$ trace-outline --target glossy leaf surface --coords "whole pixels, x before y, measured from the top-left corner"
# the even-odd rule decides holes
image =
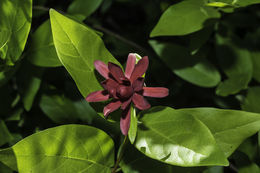
[[[41,173],[58,172],[96,172],[109,173],[111,172],[110,167],[113,166],[114,160],[114,148],[112,139],[107,134],[100,130],[92,127],[80,125],[66,125],[45,130],[41,132],[32,135],[24,139],[8,149],[0,150],[0,161],[12,168],[20,173],[37,172]]]
[[[168,107],[155,107],[147,111],[141,113],[141,125],[139,125],[135,146],[146,155],[150,157],[169,164],[184,166],[195,166],[218,165],[228,165],[227,159],[242,142],[245,139],[260,130],[260,115],[252,113],[232,110],[224,110],[212,108],[195,108],[174,110]]]
[[[200,0],[195,1],[193,0],[185,0],[187,1],[178,2],[180,3],[171,6],[163,13],[159,21],[155,27],[152,31],[150,35],[151,37],[160,36],[168,36],[185,35],[199,30],[211,23],[209,19],[215,19],[220,17],[220,13],[216,10],[214,8],[205,6],[204,1]]]
[[[0,3],[0,38],[0,59],[4,60],[7,65],[14,65],[14,64],[20,57],[22,53],[25,46],[30,29],[31,25],[32,11],[32,0],[1,0]]]
[[[70,74],[76,83],[82,95],[85,97],[91,92],[102,89],[100,84],[95,75],[94,66],[94,60],[100,60],[106,62],[113,62],[119,64],[108,51],[105,47],[103,42],[99,36],[92,30],[85,26],[71,19],[60,14],[52,9],[50,13],[51,24],[54,41],[54,43],[59,59]]]

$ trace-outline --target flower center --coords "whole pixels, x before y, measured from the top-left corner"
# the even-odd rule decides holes
[[[128,98],[133,95],[133,88],[131,86],[119,85],[117,88],[117,93],[120,98],[124,99]]]

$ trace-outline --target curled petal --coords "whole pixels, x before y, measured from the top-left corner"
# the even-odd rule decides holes
[[[147,100],[141,95],[136,93],[134,93],[133,98],[134,99],[132,99],[135,106],[137,108],[141,110],[145,110],[150,108],[151,107]]]
[[[169,92],[170,91],[166,88],[162,87],[143,87],[143,96],[152,97],[162,98],[168,96]]]
[[[105,106],[103,110],[104,116],[107,116],[112,112],[116,110],[120,107],[121,103],[118,99],[117,101],[114,101]]]
[[[132,97],[130,97],[130,98],[122,103],[121,108],[123,110],[124,110],[128,107],[132,100]]]
[[[136,91],[137,92],[142,90],[144,85],[144,78],[139,78],[134,81],[132,86],[135,92]]]
[[[130,125],[130,121],[131,117],[130,113],[131,115],[131,109],[129,105],[122,113],[122,115],[120,121],[120,127],[122,134],[126,136],[128,133],[128,132]]]
[[[94,61],[94,65],[96,69],[100,74],[101,75],[105,78],[108,79],[109,77],[109,70],[107,65],[103,62],[99,60],[95,60],[97,61]]]
[[[86,101],[91,102],[96,102],[105,101],[109,99],[109,95],[106,91],[102,90],[103,91],[96,91],[91,93],[86,97]]]
[[[110,95],[114,97],[115,98],[117,98],[116,94],[116,90],[119,84],[115,81],[112,79],[108,79],[106,80],[101,83],[104,89],[108,91]]]
[[[115,79],[117,81],[120,83],[124,80],[126,80],[126,78],[121,68],[117,65],[113,63],[109,62],[108,65],[109,72],[111,73],[111,74]]]
[[[134,53],[130,53],[128,56],[126,67],[125,71],[125,75],[129,80],[130,78],[130,77],[135,67],[136,59],[136,57]]]
[[[148,67],[149,63],[149,60],[147,56],[146,56],[142,58],[136,65],[131,75],[130,80],[133,83],[137,78],[142,77],[142,76],[146,71]]]

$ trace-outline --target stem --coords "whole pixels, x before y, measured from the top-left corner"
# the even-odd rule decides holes
[[[120,151],[119,150],[120,154],[119,152],[119,157],[118,157],[115,165],[112,171],[112,173],[116,173],[117,168],[119,164],[122,159],[126,145],[128,141],[127,138],[128,140],[128,136],[126,135],[122,144],[122,147]]]
[[[143,47],[130,40],[129,40],[122,36],[114,32],[109,30],[110,29],[103,28],[102,26],[96,25],[91,26],[95,29],[105,33],[112,36],[121,41],[139,50],[140,51],[147,53],[148,53],[150,52]]]

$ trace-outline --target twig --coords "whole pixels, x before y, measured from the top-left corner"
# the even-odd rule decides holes
[[[33,9],[36,10],[49,11],[50,9],[50,8],[42,6],[33,6]]]
[[[126,139],[128,139],[127,135],[126,135],[122,144],[122,147],[120,151],[119,150],[120,154],[119,152],[119,157],[118,157],[115,165],[112,171],[112,173],[116,173],[117,169],[117,168],[119,164],[122,159],[126,145],[128,140]]]
[[[100,31],[112,36],[121,41],[139,50],[140,51],[150,54],[148,50],[145,48],[141,46],[130,40],[129,40],[114,32],[99,25],[93,25],[92,27],[97,30],[101,30]]]

